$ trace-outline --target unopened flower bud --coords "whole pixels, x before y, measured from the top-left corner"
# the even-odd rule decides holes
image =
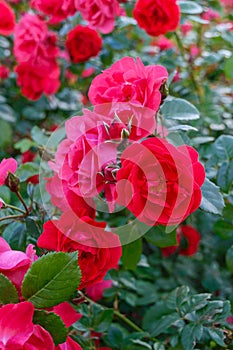
[[[169,89],[166,80],[160,87],[159,92],[160,90],[161,96],[161,101],[160,105],[162,105],[164,101],[167,97],[169,93]]]
[[[129,130],[128,130],[124,128],[123,128],[121,132],[121,140],[124,140],[128,138],[130,134]]]
[[[5,181],[5,185],[13,192],[19,192],[20,186],[20,180],[17,176],[10,172],[9,172],[7,177]]]

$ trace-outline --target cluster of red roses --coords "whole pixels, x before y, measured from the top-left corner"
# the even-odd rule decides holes
[[[0,34],[7,35],[14,33],[14,52],[18,65],[14,68],[17,75],[17,83],[21,88],[22,94],[28,98],[34,100],[38,99],[43,92],[48,95],[56,93],[60,85],[60,70],[57,59],[62,56],[74,63],[85,62],[91,57],[98,55],[102,46],[102,38],[98,32],[105,34],[110,33],[114,28],[116,16],[125,15],[125,11],[120,5],[118,0],[58,0],[51,1],[39,0],[31,0],[30,6],[36,13],[31,12],[24,14],[20,19],[17,25],[15,25],[15,16],[12,9],[5,0],[0,0]],[[169,4],[151,1],[146,2],[139,0],[136,4],[133,13],[133,15],[138,22],[139,26],[143,28],[151,35],[157,35],[175,29],[179,22],[179,8],[175,0],[170,0]],[[79,12],[88,25],[78,25],[71,30],[67,35],[65,46],[62,50],[68,50],[62,52],[58,46],[58,41],[56,35],[48,29],[48,25],[58,24],[69,16],[73,15],[77,12]],[[15,0],[10,2],[16,3],[21,2]],[[4,74],[8,73],[1,67]]]

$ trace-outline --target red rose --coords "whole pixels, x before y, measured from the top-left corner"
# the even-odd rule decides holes
[[[116,188],[118,197],[116,202],[125,206],[136,216],[138,220],[145,223],[150,226],[159,224],[164,225],[173,225],[181,223],[182,221],[199,207],[202,197],[200,187],[203,183],[205,178],[205,174],[203,166],[198,161],[198,153],[191,147],[185,145],[176,147],[169,143],[164,139],[154,137],[146,140],[139,144],[135,142],[122,153],[121,159],[122,167],[117,174],[117,183]]]
[[[177,5],[176,0],[165,0],[167,1],[159,0],[138,0],[133,11],[133,16],[137,21],[139,26],[146,31],[149,35],[153,36],[157,36],[175,30],[179,24],[180,14],[179,6]]]
[[[105,223],[95,222],[94,220],[87,217],[83,217],[82,220],[77,220],[77,216],[69,212],[62,215],[59,221],[49,221],[44,224],[44,230],[38,241],[38,247],[45,248],[51,250],[67,252],[78,251],[78,261],[82,274],[81,284],[78,289],[82,289],[99,282],[103,280],[108,270],[115,267],[118,263],[121,256],[122,248],[121,250],[120,242],[117,236],[104,230]],[[108,247],[112,245],[115,247],[110,248]]]
[[[38,100],[43,93],[47,95],[55,94],[60,86],[59,76],[60,74],[60,70],[57,64],[56,64],[48,70],[42,68],[37,70],[34,66],[27,62],[19,64],[15,69],[18,76],[17,79],[17,84],[21,87],[21,91],[23,95],[29,99],[34,100]]]
[[[0,65],[0,79],[7,79],[9,75],[10,71],[11,70],[7,67],[3,65]]]
[[[36,157],[36,153],[35,153],[30,150],[27,151],[22,154],[22,164],[30,162],[34,162],[33,161]],[[27,179],[27,182],[29,182],[33,184],[38,184],[39,182],[39,175],[34,175]]]
[[[102,44],[102,40],[99,34],[94,30],[82,25],[77,25],[74,29],[69,32],[67,38],[66,43],[66,47],[68,51],[72,61],[75,63],[84,62],[86,61],[91,57],[97,56],[101,48]]]
[[[179,255],[190,256],[194,255],[197,252],[199,245],[201,237],[199,232],[195,229],[192,227],[188,225],[181,225],[177,230],[177,239],[178,243],[176,246],[172,246],[164,248],[161,249],[162,253],[164,257],[168,257],[169,256],[177,251]]]
[[[15,25],[15,17],[14,13],[12,9],[4,0],[0,0],[0,35],[9,35],[13,33]]]

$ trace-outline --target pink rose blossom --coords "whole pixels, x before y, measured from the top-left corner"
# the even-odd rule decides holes
[[[53,67],[56,65],[56,58],[59,54],[59,50],[56,44],[57,39],[55,34],[49,31],[46,22],[40,19],[37,15],[25,14],[20,20],[15,29],[14,53],[19,63],[28,62],[30,61],[30,64],[36,66],[39,68],[43,65],[43,69]]]
[[[15,172],[17,168],[17,163],[15,159],[11,158],[6,159],[4,158],[0,163],[0,185],[1,187],[4,183],[6,179],[9,172],[14,173],[16,173]]]
[[[38,325],[33,325],[32,320],[34,311],[34,307],[32,303],[26,301],[18,304],[10,304],[0,307],[0,348],[10,350],[30,350],[34,349],[39,350],[54,350],[54,344],[51,335],[44,329]]]
[[[20,290],[21,285],[25,274],[30,267],[33,261],[35,261],[37,258],[32,245],[29,245],[27,248],[26,253],[19,251],[15,250],[11,250],[11,248],[7,242],[0,236],[0,272],[10,279],[15,286]]]
[[[55,350],[82,350],[81,346],[77,343],[70,337],[68,335],[66,342],[58,345],[59,346],[55,347]]]
[[[102,298],[103,298],[103,294],[105,290],[112,287],[112,281],[110,280],[105,280],[103,281],[88,287],[86,289],[87,294],[92,300],[97,301]]]
[[[169,50],[170,49],[175,48],[175,46],[173,42],[164,36],[159,36],[158,38],[154,40],[151,44],[153,46],[157,46],[160,50],[161,51]]]
[[[64,303],[59,304],[54,307],[52,311],[61,317],[62,320],[67,328],[77,321],[82,317],[82,314],[77,313],[75,309],[67,302],[62,302]]]
[[[69,16],[74,15],[77,10],[76,9],[74,4],[74,0],[31,0],[31,7],[45,14],[50,16],[50,23],[53,24],[59,23],[61,21],[65,19]]]
[[[154,115],[154,111],[139,105],[133,105],[126,103],[110,103],[96,106],[93,112],[85,110],[82,117],[75,116],[66,122],[66,126],[67,138],[61,143],[55,156],[55,163],[50,162],[50,167],[55,171],[55,176],[49,180],[46,187],[51,196],[52,203],[64,212],[70,207],[80,218],[79,208],[88,206],[93,208],[94,204],[91,198],[103,191],[111,212],[114,210],[115,179],[114,174],[118,168],[116,163],[117,153],[117,148],[122,139],[123,134],[128,135],[128,140],[138,140],[153,133],[156,127]],[[77,204],[85,201],[80,197],[84,197],[86,204],[83,206]],[[105,141],[115,140],[115,142],[105,142]]]
[[[191,30],[192,30],[193,26],[190,22],[185,22],[185,23],[180,25],[181,29],[182,32],[185,37]]]
[[[101,74],[94,78],[89,90],[89,100],[95,105],[110,102],[125,102],[129,101],[150,108],[155,111],[157,111],[160,105],[161,99],[161,94],[159,90],[161,86],[168,79],[168,75],[167,71],[164,67],[155,65],[144,66],[140,58],[134,59],[130,57],[124,57],[115,63]]]
[[[88,21],[90,27],[98,30],[102,33],[105,34],[109,33],[113,30],[115,22],[115,17],[121,15],[122,11],[119,4],[117,0],[75,0],[76,7],[86,21]]]
[[[223,5],[228,9],[232,9],[233,7],[233,0],[220,0]]]
[[[93,67],[88,68],[84,69],[82,73],[82,77],[85,78],[89,77],[94,74],[95,70],[95,68]]]
[[[206,20],[208,21],[212,21],[220,18],[221,17],[219,12],[216,11],[211,8],[208,8],[202,15],[201,17]]]

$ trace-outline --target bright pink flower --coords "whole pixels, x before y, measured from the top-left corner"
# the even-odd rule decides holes
[[[4,0],[0,0],[0,35],[9,35],[13,33],[15,25],[15,15],[12,9]]]
[[[22,350],[55,350],[55,348],[52,337],[51,337],[50,333],[43,328],[39,325],[34,325],[33,330],[33,332],[29,339],[27,341],[22,348]]]
[[[65,78],[68,80],[69,84],[75,84],[78,80],[78,76],[72,72],[68,69],[65,71]]]
[[[4,239],[0,237],[0,272],[10,279],[14,283],[16,287],[17,287],[19,291],[25,274],[31,265],[32,262],[37,258],[33,249],[32,245],[28,245],[26,253],[20,251],[12,250],[8,243]]]
[[[59,50],[56,44],[57,39],[55,34],[49,31],[46,22],[40,19],[37,15],[25,14],[20,20],[15,29],[14,52],[18,62],[21,63],[30,62],[30,65],[35,67],[40,70],[42,67],[42,70],[46,69],[48,70],[53,69],[56,64],[56,58],[59,54]]]
[[[86,21],[88,21],[90,27],[98,30],[102,33],[105,34],[109,33],[113,30],[115,22],[115,17],[121,15],[122,11],[117,0],[75,0],[76,7]]]
[[[77,10],[76,9],[74,4],[74,0],[49,0],[51,1],[43,0],[31,0],[31,6],[37,10],[40,11],[45,14],[50,16],[51,20],[50,21],[51,24],[55,24],[65,19],[69,16],[74,15]]]
[[[6,159],[4,158],[0,163],[0,185],[1,187],[4,183],[6,179],[9,172],[14,173],[16,173],[15,172],[17,168],[17,163],[15,159],[11,158]]]
[[[192,30],[193,26],[190,22],[185,22],[185,23],[180,25],[181,29],[182,32],[185,37],[191,30]]]
[[[79,214],[80,203],[86,201],[85,207],[95,207],[92,198],[103,191],[111,212],[114,210],[115,195],[115,185],[116,181],[115,174],[118,169],[116,162],[117,156],[117,147],[122,141],[122,135],[130,140],[138,140],[153,133],[156,126],[154,115],[154,111],[139,105],[133,105],[126,103],[110,103],[96,106],[93,112],[85,110],[83,117],[74,117],[66,122],[67,138],[61,143],[55,156],[55,163],[50,162],[50,167],[54,170],[55,175],[52,179],[48,180],[47,189],[51,196],[52,203],[60,208],[63,212],[70,208],[78,215],[84,216],[83,213]],[[80,197],[75,199],[75,195]],[[88,216],[94,217],[90,213]],[[80,198],[84,196],[84,200]]]
[[[77,343],[70,337],[68,335],[66,342],[62,344],[59,344],[56,348],[55,346],[55,350],[82,350],[81,346]]]
[[[101,74],[94,78],[89,90],[89,100],[95,105],[110,102],[126,102],[130,101],[132,103],[140,104],[153,110],[157,111],[160,105],[161,99],[161,94],[159,90],[162,84],[165,83],[168,78],[167,70],[161,66],[153,65],[145,67],[139,57],[136,61],[130,57],[124,57],[115,63]]]
[[[220,0],[224,6],[228,9],[232,9],[233,7],[233,0]]]
[[[82,274],[82,280],[79,289],[82,289],[94,284],[103,280],[108,270],[115,267],[118,263],[121,256],[122,251],[118,237],[110,232],[105,232],[106,223],[97,222],[87,217],[80,220],[70,212],[69,212],[62,215],[59,221],[49,221],[44,224],[44,230],[38,241],[38,245],[39,247],[51,250],[68,252],[77,251],[79,252],[78,264],[79,264]]]
[[[82,73],[82,77],[85,78],[89,77],[94,74],[95,70],[95,68],[93,67],[88,68],[84,69]]]
[[[0,198],[0,209],[3,208],[4,204],[2,200]]]
[[[87,294],[92,300],[97,301],[102,298],[103,298],[103,294],[106,289],[111,288],[112,284],[112,280],[103,280],[103,281],[88,287],[86,289]]]
[[[136,216],[138,220],[145,223],[150,226],[161,224],[167,226],[181,223],[186,218],[200,206],[202,196],[200,188],[204,181],[205,177],[205,172],[203,167],[198,160],[198,154],[192,147],[184,145],[176,147],[169,143],[164,139],[154,137],[146,140],[140,143],[135,142],[124,150],[121,156],[121,162],[122,166],[118,171],[116,176],[117,180],[116,190],[118,196],[116,202],[121,205],[125,206]]]
[[[166,34],[167,32],[175,30],[179,24],[180,16],[180,10],[178,5],[175,0],[168,0],[164,1],[158,0],[138,0],[133,11],[133,17],[137,20],[139,27],[143,28],[149,35],[153,36],[157,36],[162,34]]]
[[[177,230],[177,245],[164,248],[161,249],[163,257],[167,257],[176,252],[178,252],[179,255],[190,256],[194,255],[197,252],[201,238],[200,234],[197,230],[192,227],[188,225],[181,225]]]
[[[227,322],[231,324],[233,324],[233,316],[229,316],[227,319]]]
[[[159,47],[160,51],[163,51],[168,50],[174,48],[175,48],[175,46],[173,42],[173,41],[170,40],[164,36],[160,36],[150,44],[153,46],[155,46]]]
[[[200,49],[199,47],[195,45],[191,45],[190,50],[190,56],[193,58],[197,57],[200,53]]]
[[[54,307],[52,311],[61,317],[62,320],[67,328],[77,321],[82,317],[82,314],[77,313],[75,309],[67,302],[62,302],[64,303],[59,304]]]
[[[221,17],[220,13],[216,11],[211,8],[208,8],[201,16],[202,18],[206,20],[211,21],[218,19]]]
[[[3,65],[0,65],[0,81],[1,79],[3,80],[8,78],[10,71],[11,70],[7,67]]]
[[[17,349],[21,350],[29,338],[33,333],[33,325],[32,320],[34,309],[33,304],[29,302],[23,302],[19,304],[10,304],[0,307],[0,348],[3,349],[15,350]]]
[[[39,69],[29,63],[24,62],[15,67],[15,71],[18,75],[17,80],[17,84],[21,87],[21,91],[24,96],[31,100],[36,100],[40,98],[43,93],[47,95],[51,95],[56,93],[59,88],[60,84],[59,78],[60,74],[60,70],[57,64],[55,62],[53,67],[48,69],[44,69],[44,67],[39,67]]]

